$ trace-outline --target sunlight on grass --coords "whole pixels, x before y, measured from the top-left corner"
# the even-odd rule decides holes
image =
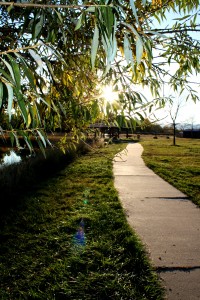
[[[172,141],[160,138],[156,140],[150,139],[143,139],[142,144],[144,148],[143,158],[148,167],[149,167],[156,173],[170,183],[190,197],[193,202],[199,206],[200,206],[200,140],[196,139],[185,139],[177,138],[177,146],[172,146]]]

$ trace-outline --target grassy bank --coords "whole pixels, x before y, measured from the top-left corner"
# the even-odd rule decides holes
[[[158,280],[150,265],[143,247],[137,237],[128,226],[117,195],[113,185],[112,162],[111,158],[125,146],[121,145],[113,145],[98,151],[101,153],[89,153],[77,159],[55,176],[40,185],[33,195],[23,199],[18,207],[12,210],[4,216],[1,222],[0,275],[0,299],[88,299],[115,299],[139,300],[146,299],[162,299],[162,291]]]
[[[54,175],[58,171],[71,162],[77,157],[84,153],[86,153],[90,147],[90,145],[97,147],[101,146],[102,142],[99,140],[88,140],[88,144],[84,142],[80,142],[77,146],[76,149],[72,147],[67,149],[65,153],[59,149],[57,145],[58,139],[62,137],[57,135],[54,140],[54,147],[47,147],[45,151],[45,157],[39,149],[35,148],[35,155],[30,157],[28,149],[27,148],[25,154],[18,152],[16,153],[22,157],[22,161],[19,163],[15,163],[4,165],[0,165],[0,189],[1,193],[0,202],[0,216],[7,208],[15,206],[20,200],[23,194],[30,194],[37,186],[41,182]],[[5,149],[9,154],[11,148],[5,148],[0,147],[0,154]]]
[[[156,139],[145,137],[143,137],[141,143],[144,147],[143,158],[147,166],[151,168],[152,170],[174,186],[183,192],[187,194],[192,201],[200,207],[200,139],[186,139],[176,138],[177,145],[172,147],[172,139],[167,139],[163,137]]]
[[[21,199],[25,193],[25,195],[32,194],[32,193],[40,182],[52,176],[59,170],[63,169],[63,165],[66,165],[75,159],[77,154],[73,150],[66,155],[61,151],[57,149],[48,149],[46,153],[46,157],[45,159],[42,153],[38,153],[37,156],[23,159],[20,163],[16,163],[1,167],[0,170],[0,189],[1,193],[0,202],[0,216],[7,210],[12,207],[13,208],[21,202]]]

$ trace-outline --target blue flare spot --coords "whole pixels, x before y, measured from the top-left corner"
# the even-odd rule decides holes
[[[85,246],[86,244],[86,239],[84,231],[82,227],[80,227],[76,233],[74,237],[74,244],[80,246]]]

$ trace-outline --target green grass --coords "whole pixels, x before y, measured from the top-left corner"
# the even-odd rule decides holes
[[[112,161],[113,155],[126,146],[119,145],[110,145],[96,153],[89,153],[79,158],[61,171],[54,177],[42,183],[32,196],[24,197],[18,206],[8,212],[2,217],[0,235],[1,239],[0,256],[0,299],[72,299],[89,300],[120,299],[124,300],[163,299],[163,290],[155,272],[152,268],[144,248],[137,236],[128,225],[116,192],[113,185]],[[74,236],[83,220],[85,224],[84,229],[86,240],[85,246],[81,246],[76,243]]]
[[[143,158],[147,166],[151,168],[152,170],[171,184],[183,192],[196,204],[200,207],[200,139],[185,139],[177,138],[176,141],[177,145],[172,147],[172,139],[160,138],[156,139],[144,138],[141,143],[144,147]]]

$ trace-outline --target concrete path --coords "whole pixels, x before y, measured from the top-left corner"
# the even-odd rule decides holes
[[[200,299],[200,209],[190,202],[185,195],[163,180],[152,171],[146,167],[141,157],[143,149],[140,144],[134,143],[127,146],[128,153],[122,156],[123,162],[118,156],[113,164],[115,180],[115,186],[119,193],[120,199],[125,211],[129,224],[138,234],[145,245],[150,257],[166,288],[166,299],[173,300],[187,300]]]

